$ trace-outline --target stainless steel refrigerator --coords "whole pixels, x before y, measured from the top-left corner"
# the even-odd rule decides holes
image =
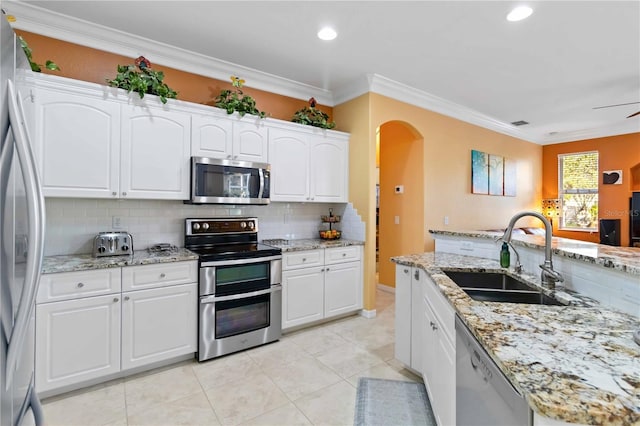
[[[30,72],[27,60],[3,11],[0,17],[0,321],[0,426],[21,425],[27,418],[34,424],[42,424],[42,411],[34,387],[35,323],[35,301],[42,263],[44,231],[44,202],[25,120],[29,120],[24,113],[18,92]]]

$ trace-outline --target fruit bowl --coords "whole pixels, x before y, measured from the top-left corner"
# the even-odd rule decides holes
[[[326,231],[321,230],[319,233],[320,238],[324,240],[335,240],[340,239],[341,235],[341,231],[333,230],[324,230]]]
[[[341,221],[341,217],[339,216],[330,216],[322,215],[321,218],[322,222],[327,223],[337,223]]]

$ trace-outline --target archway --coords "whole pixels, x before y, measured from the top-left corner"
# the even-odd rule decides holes
[[[390,261],[390,257],[424,251],[424,205],[424,141],[422,136],[411,124],[401,121],[388,121],[377,128],[377,142],[379,170],[378,230],[378,282],[380,286],[395,287],[395,264]]]

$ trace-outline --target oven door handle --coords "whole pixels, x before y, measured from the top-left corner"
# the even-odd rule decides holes
[[[282,286],[278,284],[276,285],[272,285],[269,289],[257,291],[225,296],[215,297],[217,296],[209,296],[201,299],[200,302],[202,304],[207,304],[211,303],[227,301],[243,299],[258,296],[276,292],[282,290]]]
[[[245,259],[227,260],[204,262],[201,265],[201,267],[222,266],[235,265],[256,263],[267,262],[267,261],[283,259],[281,255],[277,255],[275,256],[263,257],[252,259]]]

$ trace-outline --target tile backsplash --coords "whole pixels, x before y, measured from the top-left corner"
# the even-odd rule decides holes
[[[184,246],[184,219],[194,217],[250,216],[259,218],[259,239],[283,238],[288,239],[317,238],[322,225],[319,216],[328,214],[328,209],[333,208],[334,214],[343,216],[342,223],[336,227],[342,229],[344,238],[364,240],[364,224],[351,204],[307,203],[280,203],[274,202],[267,206],[188,205],[178,201],[146,200],[112,200],[90,199],[46,198],[46,217],[45,255],[79,254],[92,252],[93,237],[100,231],[123,230],[133,234],[134,250],[143,249],[160,242],[170,243],[179,246]]]

